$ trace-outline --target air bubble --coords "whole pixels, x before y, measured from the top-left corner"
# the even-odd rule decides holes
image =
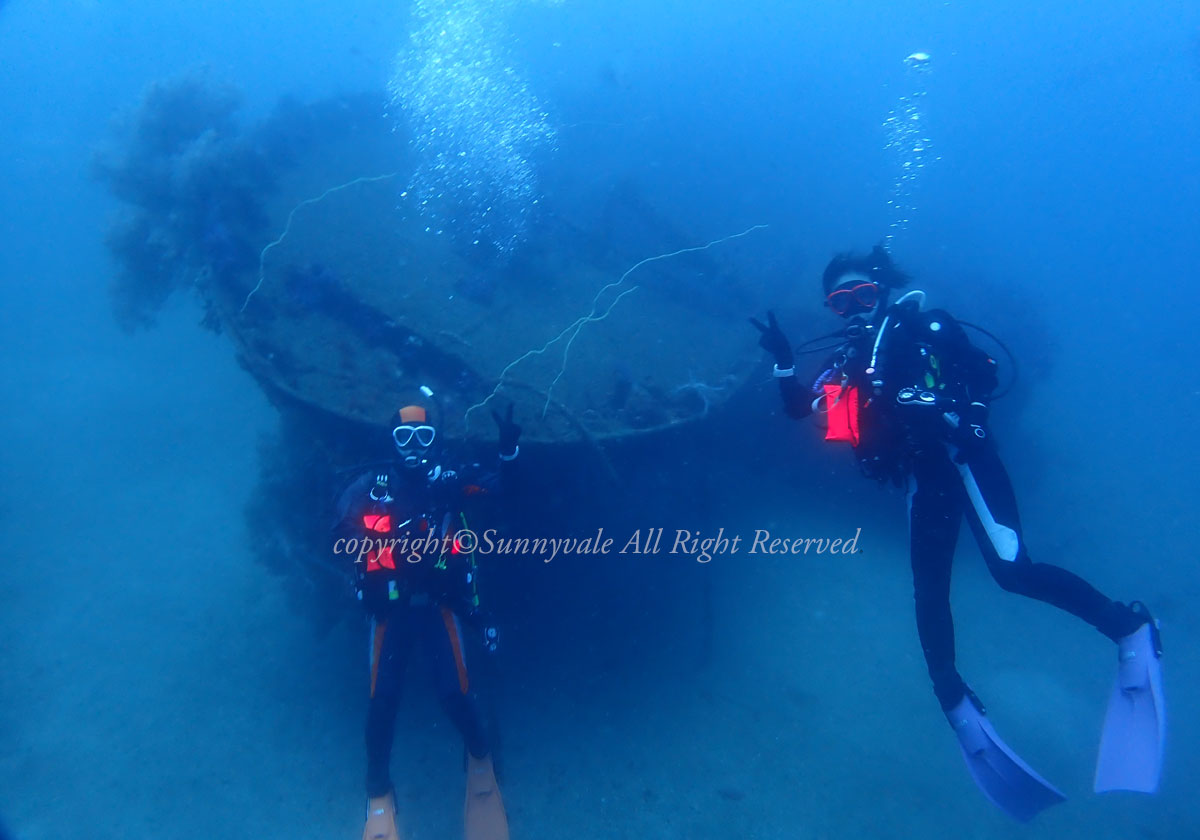
[[[926,167],[928,162],[941,159],[929,154],[931,142],[924,132],[924,116],[922,105],[925,96],[924,79],[930,71],[930,58],[927,53],[919,52],[910,55],[905,61],[908,68],[907,78],[913,87],[912,93],[899,97],[897,103],[885,118],[882,125],[885,133],[885,150],[893,155],[896,167],[892,187],[892,194],[887,203],[894,213],[891,229],[885,240],[889,244],[897,231],[906,229],[915,210],[915,192],[919,175]]]
[[[532,208],[537,202],[536,157],[554,149],[556,137],[547,114],[509,59],[504,20],[519,0],[417,0],[410,47],[398,53],[398,68],[389,87],[393,105],[402,107],[414,129],[412,143],[419,162],[409,189],[423,197],[429,220],[437,214],[426,202],[432,198],[444,199],[467,217],[456,233],[495,245],[501,251],[509,250],[523,238]]]

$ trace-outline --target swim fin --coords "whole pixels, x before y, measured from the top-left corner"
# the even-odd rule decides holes
[[[1029,822],[1040,810],[1066,800],[1065,796],[1022,761],[998,736],[971,693],[967,692],[958,706],[945,713],[959,740],[968,769],[980,789],[991,802],[1021,822]]]
[[[394,792],[389,792],[383,796],[369,798],[367,808],[367,818],[363,833],[363,840],[399,840],[400,836],[397,824]]]
[[[1161,774],[1165,733],[1165,702],[1160,661],[1162,650],[1157,622],[1152,618],[1135,632],[1119,640],[1119,666],[1103,726],[1094,786],[1096,792],[1119,790],[1152,793],[1157,791]]]
[[[496,780],[491,756],[476,758],[467,753],[467,779],[464,812],[464,840],[508,840],[509,836],[506,812]]]

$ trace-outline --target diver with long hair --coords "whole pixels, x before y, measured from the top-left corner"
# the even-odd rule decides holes
[[[881,246],[865,256],[837,255],[827,266],[822,277],[826,306],[848,324],[830,337],[832,351],[811,385],[801,383],[795,373],[793,348],[771,312],[766,324],[752,318],[762,345],[775,359],[774,369],[786,413],[797,421],[814,415],[826,421],[826,440],[850,443],[865,476],[906,487],[909,505],[910,549],[918,632],[936,697],[959,739],[970,772],[987,798],[1022,822],[1065,798],[1002,742],[985,716],[985,708],[956,670],[954,632],[950,601],[951,568],[961,521],[965,517],[994,579],[1003,589],[1049,603],[1084,620],[1118,645],[1119,671],[1104,724],[1094,789],[1154,792],[1160,777],[1165,722],[1158,625],[1143,604],[1114,602],[1072,572],[1030,559],[1010,479],[997,453],[988,422],[989,404],[998,387],[997,365],[986,352],[971,343],[961,323],[942,309],[923,309],[924,292],[910,291],[891,304],[888,295],[909,282]]]

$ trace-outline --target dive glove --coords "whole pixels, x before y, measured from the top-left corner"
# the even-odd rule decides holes
[[[493,409],[491,413],[499,431],[499,450],[503,459],[510,460],[516,457],[518,448],[518,441],[522,430],[520,426],[513,421],[513,413],[514,407],[511,403],[508,407],[506,415],[502,416]]]
[[[774,357],[777,368],[781,370],[787,370],[794,366],[793,352],[790,343],[779,326],[773,311],[768,311],[768,324],[764,324],[756,318],[751,317],[749,322],[760,331],[759,345]]]

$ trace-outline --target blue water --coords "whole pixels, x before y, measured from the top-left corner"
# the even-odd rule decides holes
[[[499,589],[507,620],[502,666],[506,796],[514,837],[904,837],[1198,837],[1200,808],[1186,785],[1197,775],[1200,701],[1195,438],[1200,402],[1193,366],[1200,200],[1200,10],[1193,2],[905,3],[523,2],[212,4],[0,3],[0,182],[3,441],[0,453],[0,818],[14,838],[358,836],[361,826],[362,629],[352,620],[323,620],[255,559],[254,546],[295,524],[289,498],[251,498],[279,417],[186,292],[168,298],[153,328],[126,335],[113,320],[105,230],[122,208],[92,176],[93,156],[149,84],[197,70],[239,90],[246,121],[268,114],[280,98],[384,91],[421,57],[410,51],[423,9],[484,15],[466,88],[434,76],[421,112],[409,83],[392,115],[424,113],[453,122],[458,143],[439,148],[438,133],[396,155],[415,164],[403,188],[469,205],[460,216],[430,215],[461,243],[491,242],[496,266],[531,242],[541,212],[593,223],[614,184],[627,184],[700,244],[764,223],[769,229],[734,252],[757,297],[728,311],[730,327],[756,339],[744,318],[777,306],[794,340],[834,329],[815,299],[820,270],[834,251],[867,248],[892,232],[892,254],[938,302],[1004,336],[1022,362],[1022,388],[995,413],[1034,557],[1067,565],[1118,599],[1143,598],[1163,617],[1172,718],[1163,790],[1155,797],[1091,794],[1091,771],[1112,668],[1112,646],[1076,620],[1000,592],[964,544],[954,582],[960,664],[1008,740],[1071,797],[1026,828],[1012,824],[975,792],[930,691],[912,620],[902,498],[860,481],[848,459],[780,418],[768,372],[686,451],[645,451],[634,480],[670,495],[671,477],[705,475],[688,527],[826,534],[864,528],[864,555],[849,562],[739,558],[669,564],[566,562],[517,568]],[[392,764],[410,837],[456,836],[461,829],[459,746],[421,679],[411,679]],[[919,177],[898,169],[917,151],[889,134],[885,120],[916,102],[923,127]],[[321,305],[331,284],[296,281],[297,305]],[[665,497],[643,528],[685,518]],[[444,156],[484,148],[498,152],[457,170]],[[436,107],[487,90],[481,111]],[[646,359],[619,359],[613,366],[634,383]],[[917,50],[932,58],[918,79],[903,60]],[[642,231],[636,245],[665,253]],[[696,295],[719,306],[720,287]]]

